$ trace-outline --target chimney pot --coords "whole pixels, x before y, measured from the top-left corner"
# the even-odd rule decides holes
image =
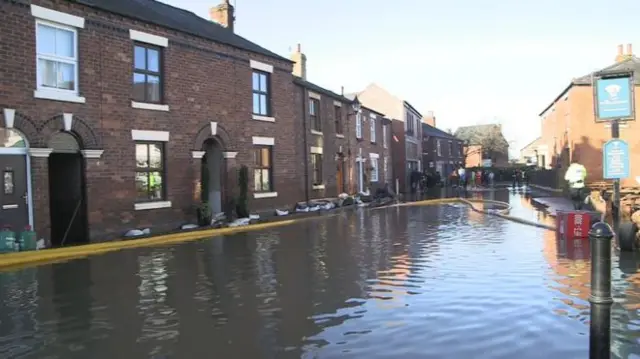
[[[341,95],[344,95],[344,86],[341,86]]]
[[[618,55],[624,55],[623,45],[621,44],[619,45],[618,46]]]
[[[300,53],[301,53],[301,45],[299,42],[297,45],[297,52]]]
[[[632,44],[627,44],[627,55],[633,55]]]

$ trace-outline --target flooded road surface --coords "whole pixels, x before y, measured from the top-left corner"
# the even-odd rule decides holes
[[[167,247],[135,249],[58,264],[0,274],[0,358],[453,358],[584,358],[588,356],[589,280],[588,246],[584,243],[557,243],[552,232],[473,212],[463,204],[353,211],[329,218],[269,230]],[[640,287],[636,257],[615,261],[614,351],[626,358],[638,350]],[[512,202],[512,214],[530,219],[547,220],[520,195],[504,191],[480,196]]]

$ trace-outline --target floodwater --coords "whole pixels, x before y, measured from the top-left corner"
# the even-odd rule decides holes
[[[336,216],[268,230],[166,247],[132,249],[95,257],[0,274],[0,358],[328,358],[554,358],[565,359],[588,357],[589,309],[589,257],[587,241],[557,242],[552,232],[473,212],[467,206],[451,205],[403,207],[343,213]],[[625,257],[614,262],[615,297],[612,328],[614,352],[624,359],[640,353],[639,340],[640,276],[636,275],[639,259]],[[513,215],[547,222],[545,215],[537,211],[521,195],[504,191],[480,195],[511,202]]]

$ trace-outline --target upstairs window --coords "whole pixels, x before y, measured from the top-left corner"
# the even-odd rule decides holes
[[[361,139],[362,137],[362,117],[361,113],[357,113],[356,116],[356,137],[357,139]]]
[[[270,74],[265,72],[259,71],[254,70],[252,76],[253,105],[253,114],[261,116],[271,116],[270,95]]]
[[[321,121],[320,116],[320,101],[316,99],[311,98],[310,100],[309,98],[309,112],[312,129],[313,130],[320,132],[322,131]]]
[[[335,128],[336,134],[343,134],[342,113],[342,107],[340,106],[334,106]]]
[[[37,33],[36,37],[37,59],[37,83],[38,89],[74,93],[78,93],[78,66],[77,43],[77,31],[75,28],[41,21],[37,21]]]
[[[160,104],[162,100],[161,48],[151,45],[137,43],[134,47],[134,62],[133,85],[133,100],[139,102]]]
[[[374,143],[376,142],[376,120],[372,118],[368,121],[370,121],[370,128],[371,142]]]
[[[383,148],[387,148],[388,146],[388,142],[387,125],[383,125],[382,127],[383,133],[382,131],[383,141]],[[385,172],[386,174],[386,171]]]
[[[441,141],[439,139],[437,140],[436,141],[437,155],[439,156],[443,155],[441,153]]]

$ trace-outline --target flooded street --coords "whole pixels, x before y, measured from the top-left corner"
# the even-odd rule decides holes
[[[165,247],[131,249],[95,257],[0,274],[0,358],[438,358],[584,358],[588,356],[589,314],[589,255],[587,241],[557,243],[553,232],[473,212],[466,205],[449,205],[350,211],[336,216],[268,230]],[[639,340],[640,276],[636,273],[640,258],[626,257],[614,260],[613,352],[625,359],[640,353]],[[532,220],[549,221],[518,194],[501,191],[489,197],[512,203],[512,215]]]

